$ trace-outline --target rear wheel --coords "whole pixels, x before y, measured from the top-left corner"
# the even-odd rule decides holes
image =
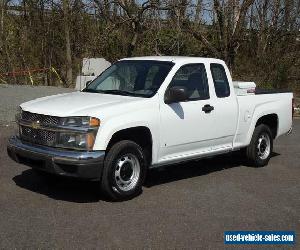
[[[145,177],[146,171],[146,159],[143,153],[142,149],[139,145],[132,141],[126,140],[117,143],[112,146],[107,155],[104,162],[104,166],[103,173],[101,181],[101,189],[110,199],[115,200],[124,200],[129,199],[141,193],[142,189],[142,185]]]
[[[272,133],[268,126],[261,124],[256,127],[253,134],[251,141],[249,145],[246,149],[246,156],[249,163],[253,166],[257,167],[261,167],[267,165],[270,159],[273,148],[273,140]]]

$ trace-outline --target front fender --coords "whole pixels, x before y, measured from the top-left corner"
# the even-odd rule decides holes
[[[152,133],[153,129],[149,123],[141,121],[134,121],[126,122],[116,121],[122,118],[118,118],[108,122],[99,129],[97,135],[94,146],[94,150],[106,150],[107,147],[113,135],[117,132],[126,129],[137,127],[148,127],[152,135],[154,134]]]
[[[157,158],[157,155],[159,147],[159,111],[158,107],[154,104],[143,108],[133,110],[131,109],[126,112],[121,113],[101,119],[101,124],[97,133],[94,146],[94,150],[106,150],[109,143],[113,135],[117,132],[126,129],[137,127],[145,127],[149,129],[152,137],[152,159],[154,162]]]

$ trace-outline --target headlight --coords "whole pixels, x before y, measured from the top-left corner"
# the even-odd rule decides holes
[[[57,138],[57,145],[58,147],[78,149],[87,150],[92,150],[94,145],[96,135],[98,128],[100,125],[100,121],[98,118],[90,117],[63,117],[65,118],[61,118],[60,125],[68,127],[74,127],[75,131],[75,127],[77,127],[94,128],[93,131],[84,133],[82,132],[77,131],[64,132],[59,132]]]
[[[93,131],[84,133],[82,132],[77,131],[64,132],[59,132],[57,138],[57,145],[55,146],[66,148],[78,149],[83,150],[92,150],[94,145],[96,135],[98,128],[96,128],[100,126],[100,121],[98,118],[90,117],[63,117],[65,118],[61,118],[60,123],[61,126],[72,127],[76,130],[76,127],[94,128]]]
[[[62,132],[58,134],[57,146],[59,147],[68,148],[78,149],[87,150],[92,150],[93,146],[94,146],[95,136],[94,132],[85,133],[67,132]]]
[[[63,117],[65,118],[61,118],[61,125],[65,126],[78,127],[95,127],[100,126],[100,121],[98,118],[90,117]]]

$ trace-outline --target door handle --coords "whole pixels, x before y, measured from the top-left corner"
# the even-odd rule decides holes
[[[214,110],[214,107],[208,104],[207,104],[202,107],[202,111],[206,112],[204,113],[209,113]]]

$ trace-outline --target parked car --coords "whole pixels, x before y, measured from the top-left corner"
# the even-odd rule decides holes
[[[273,149],[273,141],[280,136],[290,132],[292,128],[293,94],[289,92],[266,92],[255,93],[255,84],[250,82],[233,82],[229,71],[224,61],[216,59],[184,57],[138,57],[123,59],[115,63],[89,84],[83,91],[63,94],[41,98],[21,104],[18,116],[19,134],[10,138],[8,145],[8,153],[16,161],[27,164],[38,170],[68,176],[99,180],[99,188],[112,199],[117,200],[127,199],[140,193],[148,169],[244,149],[245,156],[253,166],[260,167],[267,165]]]

